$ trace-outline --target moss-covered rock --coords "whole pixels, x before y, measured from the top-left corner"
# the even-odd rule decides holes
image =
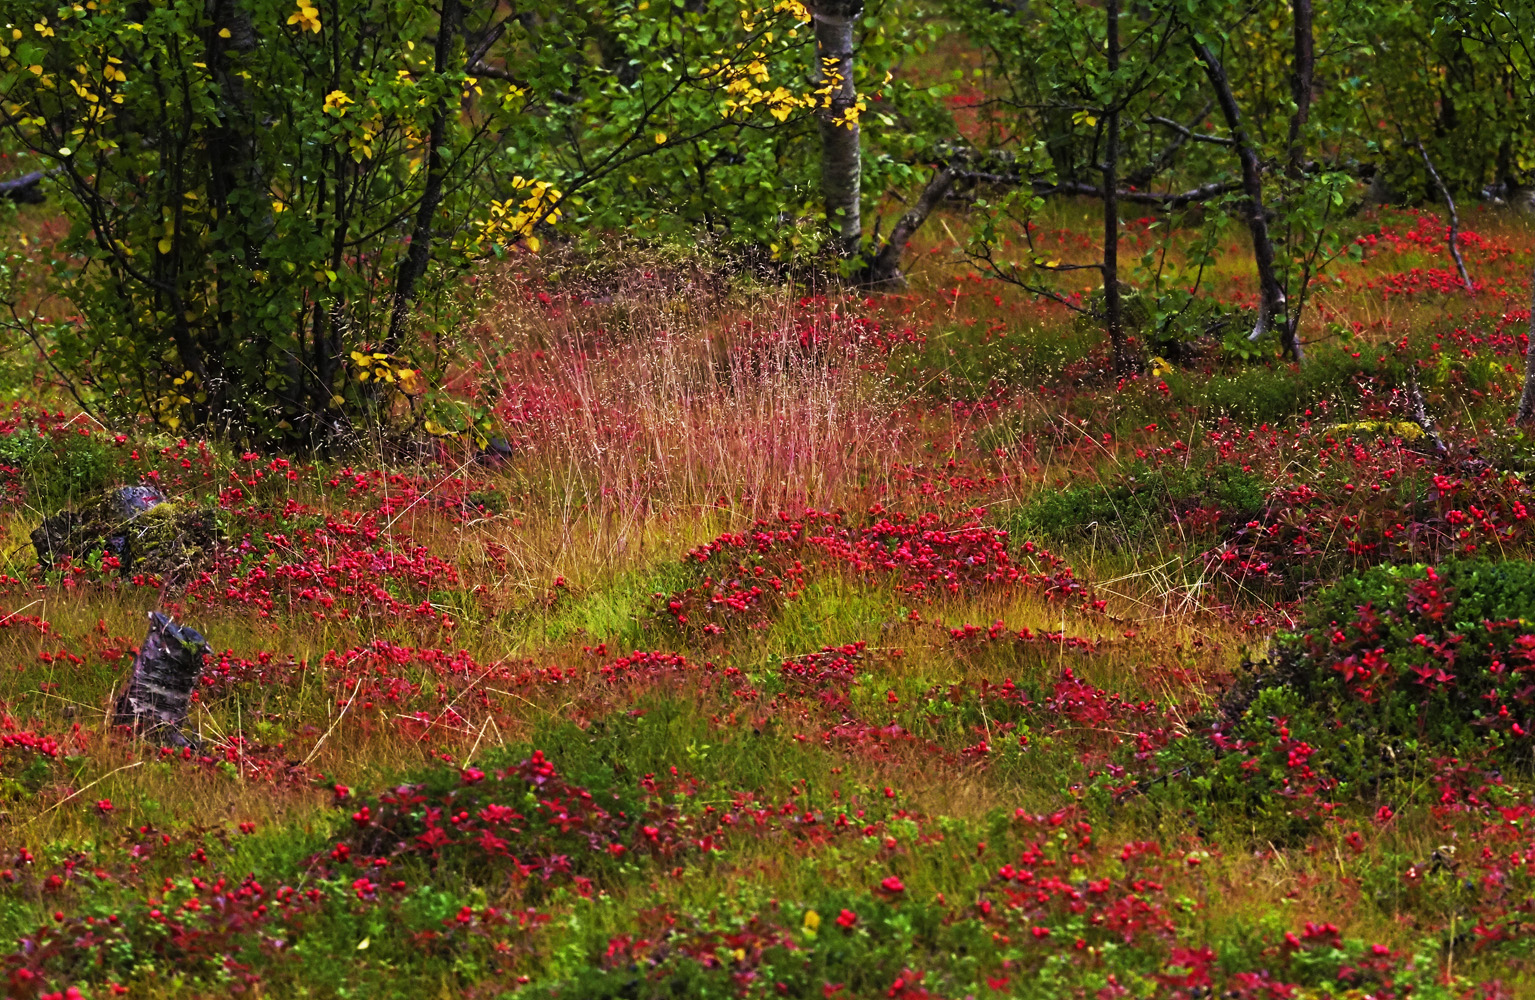
[[[168,582],[185,582],[211,560],[218,535],[214,509],[172,501],[152,486],[127,486],[110,489],[91,502],[49,517],[30,536],[40,564],[47,566],[68,559],[83,559],[98,552],[118,557],[123,574],[150,573]]]
[[[212,560],[217,539],[217,528],[214,509],[167,501],[146,511],[132,522],[127,532],[129,558],[125,562],[126,571],[150,573],[168,582],[186,582]]]

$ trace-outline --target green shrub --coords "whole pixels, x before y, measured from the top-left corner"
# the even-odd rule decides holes
[[[1450,764],[1505,774],[1530,771],[1535,764],[1535,691],[1527,676],[1535,670],[1535,564],[1519,561],[1462,560],[1427,566],[1383,566],[1345,578],[1316,595],[1298,632],[1280,634],[1268,659],[1245,665],[1209,717],[1190,721],[1191,736],[1173,741],[1158,754],[1154,770],[1133,787],[1155,796],[1162,806],[1190,816],[1209,835],[1227,834],[1263,843],[1303,843],[1326,823],[1339,803],[1372,810],[1411,798],[1426,778]]]
[[[100,494],[112,481],[118,465],[118,458],[101,436],[66,433],[43,436],[19,429],[0,436],[0,465],[14,469],[16,478],[32,506],[49,513],[76,500]]]
[[[1526,767],[1530,762],[1529,743],[1535,730],[1535,690],[1526,679],[1535,666],[1535,564],[1525,561],[1462,560],[1431,567],[1383,566],[1342,580],[1319,595],[1303,632],[1280,643],[1272,679],[1295,689],[1316,709],[1329,709],[1341,719],[1387,740],[1423,740],[1449,755],[1491,754]]]
[[[1207,512],[1194,521],[1193,528],[1202,531],[1222,523],[1245,522],[1260,513],[1270,490],[1261,476],[1237,465],[1221,464],[1197,470],[1170,463],[1157,465],[1137,461],[1123,467],[1106,481],[1039,493],[1026,502],[1013,519],[1013,530],[1025,536],[1067,539],[1099,529],[1128,540],[1145,532],[1171,529],[1174,519],[1199,511]]]
[[[1340,797],[1377,790],[1430,761],[1454,758],[1503,769],[1529,770],[1535,761],[1535,686],[1527,681],[1535,662],[1535,564],[1522,561],[1461,560],[1426,566],[1382,566],[1345,578],[1317,595],[1299,632],[1280,635],[1270,659],[1254,665],[1224,695],[1208,759],[1189,758],[1200,741],[1182,741],[1177,748],[1181,763],[1217,782],[1233,761],[1252,786],[1245,795],[1263,797],[1273,793],[1275,775],[1242,761],[1262,759],[1282,744],[1306,743],[1305,763],[1328,793]],[[1278,744],[1273,740],[1281,724],[1286,730]]]
[[[114,418],[148,415],[170,431],[190,422],[249,439],[291,443],[331,440],[354,420],[416,422],[429,374],[447,363],[440,337],[469,298],[459,277],[474,259],[529,238],[533,226],[557,213],[558,192],[542,181],[518,180],[492,192],[484,166],[524,104],[504,81],[470,79],[459,32],[482,27],[476,10],[464,25],[461,7],[382,0],[325,9],[285,0],[213,5],[185,0],[146,5],[61,6],[29,0],[5,0],[2,20],[22,26],[0,51],[0,88],[9,100],[4,138],[30,162],[45,168],[72,226],[46,279],[80,316],[24,319],[37,339],[52,342],[51,360]],[[453,32],[453,44],[432,48],[439,32]]]
[[[1126,334],[1143,344],[1152,355],[1177,362],[1201,352],[1206,345],[1224,331],[1251,329],[1256,319],[1256,310],[1229,307],[1217,298],[1191,294],[1185,290],[1167,290],[1160,296],[1149,290],[1124,287],[1121,300],[1121,319]],[[1076,316],[1074,325],[1079,334],[1091,342],[1103,336],[1105,296],[1100,288],[1086,297],[1087,312]]]

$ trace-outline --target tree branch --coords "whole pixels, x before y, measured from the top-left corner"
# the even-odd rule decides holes
[[[1128,187],[1143,188],[1164,171],[1170,167],[1177,153],[1185,143],[1194,123],[1204,120],[1214,103],[1207,100],[1203,106],[1193,117],[1187,129],[1176,132],[1173,138],[1154,159],[1138,170],[1126,176],[1123,181]]]
[[[912,208],[902,215],[883,244],[875,254],[867,269],[866,276],[867,283],[876,285],[900,283],[904,280],[899,269],[900,259],[906,244],[947,193],[957,175],[954,166],[945,166],[938,169],[926,185]]]
[[[8,181],[0,181],[0,199],[10,200],[19,203],[37,204],[44,202],[44,196],[40,188],[41,182],[58,171],[44,171],[38,170]]]
[[[1429,156],[1421,140],[1417,138],[1414,143],[1430,176],[1441,194],[1447,206],[1450,222],[1448,237],[1449,250],[1456,265],[1465,288],[1469,292],[1475,290],[1468,273],[1459,246],[1459,225],[1457,208],[1450,191]]]
[[[1149,116],[1143,120],[1148,124],[1157,124],[1171,129],[1187,140],[1207,143],[1230,147],[1235,145],[1234,139],[1193,132],[1190,128],[1174,120],[1159,116]]]

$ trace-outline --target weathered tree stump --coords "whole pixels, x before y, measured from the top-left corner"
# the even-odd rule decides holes
[[[178,625],[161,612],[151,612],[149,630],[132,667],[127,687],[116,701],[113,724],[132,726],[136,732],[171,746],[196,746],[196,741],[183,734],[180,727],[187,719],[191,695],[201,675],[204,655],[210,652],[206,639],[193,628]]]

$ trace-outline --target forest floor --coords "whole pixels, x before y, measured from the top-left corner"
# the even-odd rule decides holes
[[[1363,260],[1338,260],[1320,282],[1303,330],[1313,359],[1302,369],[1205,344],[1160,348],[1145,375],[1111,377],[1100,333],[1055,305],[968,273],[938,244],[922,247],[907,293],[809,294],[724,278],[693,259],[609,262],[553,283],[533,269],[487,274],[475,353],[452,387],[466,399],[491,399],[509,453],[488,458],[449,440],[416,457],[321,459],[257,455],[151,427],[106,430],[50,394],[16,399],[0,422],[0,938],[8,996],[708,997],[1485,997],[1535,995],[1532,689],[1519,680],[1535,663],[1535,582],[1520,570],[1535,546],[1535,447],[1509,424],[1524,368],[1533,236],[1519,220],[1470,211],[1462,241],[1476,289],[1459,288],[1433,214],[1383,210],[1357,218]],[[117,484],[137,481],[216,512],[223,541],[207,571],[182,588],[102,559],[39,567],[28,540],[43,515]],[[199,749],[165,749],[111,725],[110,711],[154,609],[203,631],[213,647],[188,725]],[[1227,254],[1212,286],[1223,309],[1255,303],[1245,253]],[[1037,238],[1064,254],[1092,247],[1066,222]],[[1124,257],[1157,248],[1150,219],[1130,225]]]

